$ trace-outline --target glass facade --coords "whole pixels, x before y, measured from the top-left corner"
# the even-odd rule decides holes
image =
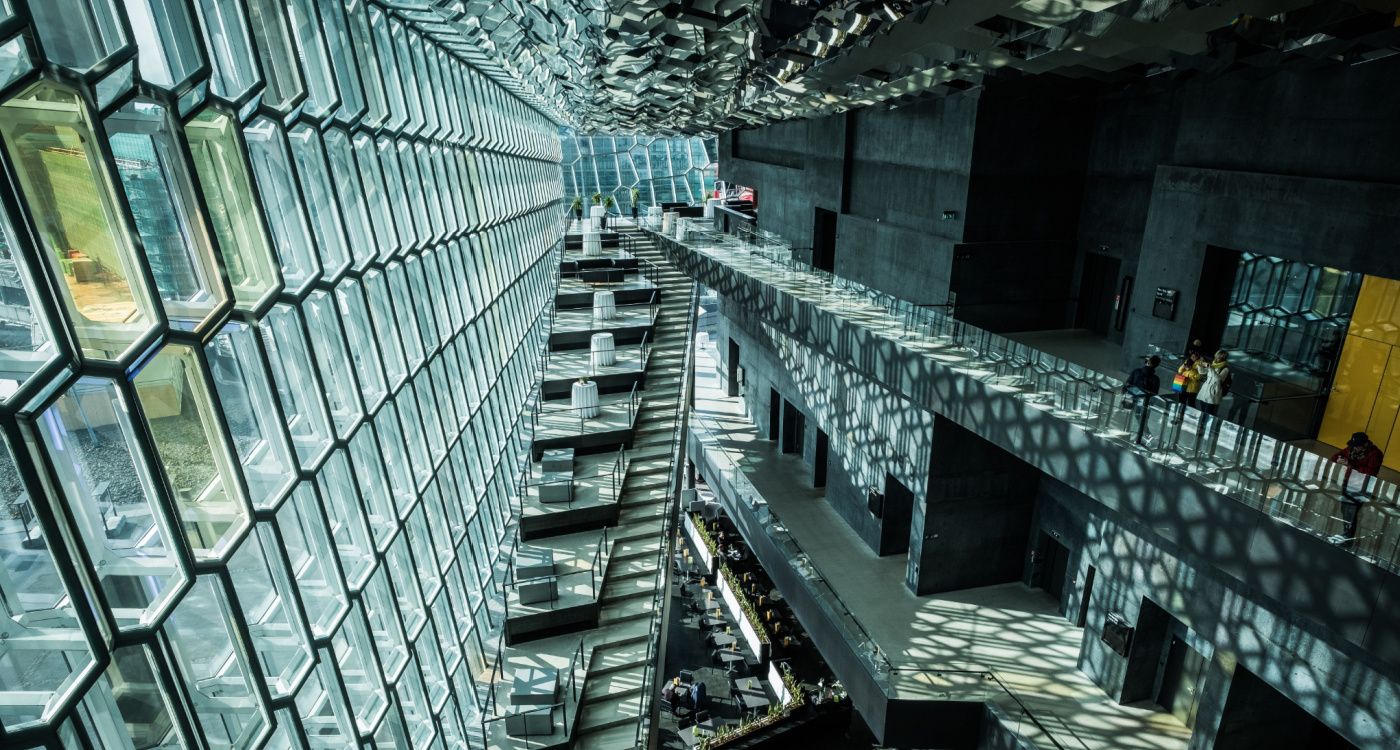
[[[636,188],[638,206],[672,202],[698,203],[714,189],[717,172],[717,143],[715,138],[596,135],[579,135],[566,130],[561,132],[564,173],[564,189],[570,200],[580,197],[586,208],[594,194],[614,197],[617,212],[630,215],[633,203],[632,190]]]
[[[475,683],[503,621],[494,572],[512,515],[512,490],[529,450],[529,410],[555,281],[562,186],[559,127],[420,25],[430,19],[401,3],[354,0],[0,0],[0,331],[5,365],[0,380],[0,746],[7,748],[461,748],[469,741],[487,692]]]

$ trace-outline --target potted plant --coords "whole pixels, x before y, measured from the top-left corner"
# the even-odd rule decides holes
[[[594,205],[601,205],[602,201],[602,195],[600,192],[596,192],[590,196],[591,203]]]
[[[606,229],[607,223],[607,215],[610,209],[615,206],[615,200],[611,195],[604,198],[602,204],[604,211],[601,223],[601,228]]]
[[[583,201],[581,196],[577,196],[572,200],[571,209],[574,214],[576,219],[581,220],[583,213]]]
[[[639,214],[639,202],[641,191],[635,187],[630,190],[631,210],[631,215],[635,222]]]

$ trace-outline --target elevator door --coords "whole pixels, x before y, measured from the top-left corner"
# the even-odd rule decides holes
[[[1199,691],[1206,664],[1206,659],[1177,636],[1172,636],[1162,669],[1162,677],[1157,703],[1188,727],[1193,729],[1199,702]]]
[[[1100,253],[1090,252],[1085,255],[1077,304],[1076,327],[1091,330],[1101,336],[1108,335],[1115,312],[1115,297],[1118,291],[1120,259]]]

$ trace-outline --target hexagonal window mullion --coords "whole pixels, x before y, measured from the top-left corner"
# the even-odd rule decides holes
[[[143,248],[171,326],[185,330],[199,330],[213,323],[217,314],[225,309],[232,294],[220,270],[208,223],[196,200],[186,148],[176,123],[159,104],[135,99],[105,120],[106,132]]]
[[[261,68],[257,58],[243,0],[197,0],[196,11],[208,49],[209,58],[212,65],[211,93],[231,103],[243,113],[257,103],[257,96],[264,91]]]
[[[325,283],[335,283],[351,265],[351,254],[347,242],[340,202],[333,186],[325,148],[319,132],[313,126],[303,123],[290,128],[288,138],[298,180],[315,237]]]
[[[170,486],[179,516],[177,521],[197,562],[224,562],[252,527],[252,509],[238,470],[238,463],[215,404],[207,367],[198,350],[185,344],[168,344],[140,369],[133,382],[144,418]]]
[[[273,511],[285,500],[296,479],[297,463],[264,361],[256,330],[242,323],[232,322],[213,337],[204,349],[218,396],[220,407],[238,453],[245,483],[255,509]]]
[[[314,483],[302,482],[294,490],[288,503],[284,504],[276,513],[276,523],[280,533],[303,610],[307,613],[313,638],[322,641],[331,637],[344,619],[350,606],[346,583]]]
[[[81,348],[88,357],[115,361],[128,355],[135,343],[151,336],[161,317],[133,243],[113,176],[108,172],[87,108],[73,91],[43,80],[0,106],[0,131],[49,267]]]
[[[7,443],[0,446],[0,492],[17,528],[0,539],[0,600],[5,604],[0,619],[0,713],[0,727],[9,732],[39,728],[53,723],[61,706],[74,702],[77,691],[97,676],[96,648],[101,648],[96,623],[78,613],[91,607],[90,598],[76,586],[76,576],[62,572],[60,565],[70,568],[79,558],[70,553],[54,518],[55,503],[43,498],[39,485],[27,483]],[[41,498],[42,507],[35,506],[34,498]]]
[[[321,277],[321,265],[315,249],[300,187],[293,169],[286,135],[280,124],[270,118],[257,117],[244,130],[250,162],[281,269],[286,294],[299,297]]]
[[[235,749],[260,747],[272,729],[271,713],[263,692],[255,682],[259,673],[246,636],[236,625],[240,620],[218,574],[204,574],[199,577],[194,586],[170,617],[163,629],[165,640],[174,658],[177,676],[191,696],[198,723],[211,746]]]
[[[339,108],[341,101],[324,36],[320,19],[314,0],[283,0],[293,41],[296,45],[303,68],[308,97],[304,113],[319,122],[329,116]]]
[[[307,89],[297,51],[294,46],[285,8],[285,0],[248,0],[249,26],[266,83],[261,99],[262,107],[276,113],[285,120],[294,117],[304,105],[308,97]]]
[[[138,631],[157,626],[192,580],[193,573],[179,549],[182,532],[176,507],[164,498],[163,486],[151,469],[147,454],[130,413],[134,405],[114,381],[86,376],[75,383],[38,417],[37,427],[63,506],[92,565],[111,619],[119,631]]]
[[[321,391],[316,366],[296,309],[286,305],[278,305],[272,309],[259,325],[265,349],[266,362],[270,367],[277,393],[297,457],[303,469],[310,470],[320,463],[333,443],[333,434],[327,407]]]
[[[216,108],[207,108],[185,124],[185,134],[190,147],[200,191],[234,295],[237,309],[256,313],[264,310],[282,288],[282,280],[263,218],[264,214],[254,187],[244,142],[235,119],[229,114]]]
[[[271,523],[259,522],[251,538],[239,547],[228,563],[229,576],[241,612],[250,632],[255,654],[273,700],[289,699],[308,677],[314,665],[310,632],[293,587],[292,578],[282,554],[282,541]]]

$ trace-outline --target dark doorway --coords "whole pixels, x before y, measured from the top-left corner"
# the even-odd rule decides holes
[[[1208,352],[1220,347],[1222,336],[1228,321],[1230,301],[1241,256],[1239,251],[1208,245],[1202,265],[1194,312],[1191,323],[1188,341],[1201,340]]]
[[[812,263],[816,268],[834,272],[834,267],[836,248],[837,222],[838,213],[822,208],[814,208],[814,219],[812,257]]]
[[[788,401],[784,400],[783,405],[781,439],[781,453],[791,453],[802,454],[805,425],[805,419],[802,413]]]
[[[728,338],[726,377],[726,394],[731,397],[736,397],[740,395],[741,376],[740,359],[740,345],[731,338]]]
[[[1173,634],[1162,661],[1161,680],[1157,694],[1156,703],[1179,720],[1189,728],[1193,728],[1199,705],[1200,686],[1204,677],[1207,660],[1198,652],[1187,644],[1184,639]]]
[[[1214,750],[1254,750],[1258,748],[1288,748],[1292,750],[1357,750],[1355,746],[1267,683],[1238,665],[1233,673],[1214,746]]]
[[[1076,313],[1075,327],[1091,330],[1102,336],[1107,336],[1113,323],[1121,262],[1118,258],[1095,252],[1090,252],[1085,255],[1082,271]]]
[[[912,490],[897,478],[886,472],[884,483],[884,492],[880,499],[881,512],[877,517],[881,519],[880,542],[877,555],[903,554],[909,551],[909,539],[915,496]]]
[[[1093,587],[1096,575],[1096,568],[1092,565],[1088,567],[1084,585],[1080,595],[1079,610],[1075,622],[1077,627],[1081,628],[1085,627],[1089,611]]]
[[[782,398],[776,389],[770,389],[769,417],[768,432],[768,439],[774,441],[778,440],[781,423]]]
[[[1044,590],[1058,601],[1062,602],[1069,558],[1069,550],[1057,539],[1042,531],[1037,542],[1035,564],[1032,577],[1032,585]]]
[[[828,434],[817,428],[815,438],[813,462],[813,486],[818,488],[826,486],[826,480],[829,444]]]

